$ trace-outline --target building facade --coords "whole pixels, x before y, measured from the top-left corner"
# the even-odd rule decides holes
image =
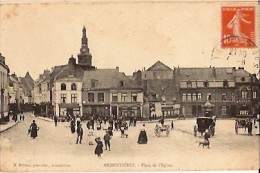
[[[9,108],[8,103],[9,105],[9,95],[8,88],[9,83],[8,79],[9,73],[10,72],[9,68],[5,63],[5,56],[4,58],[0,52],[0,117],[1,119],[7,116],[8,114]]]
[[[128,117],[132,116],[135,117],[142,117],[143,91],[135,81],[128,77],[123,73],[119,72],[118,68],[115,69],[98,69],[91,71],[85,71],[83,81],[83,108],[85,116],[93,116],[97,115],[102,116],[106,116],[113,115],[115,118],[119,116]]]

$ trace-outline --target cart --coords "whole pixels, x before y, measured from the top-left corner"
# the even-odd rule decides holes
[[[160,137],[162,132],[166,132],[166,136],[168,137],[170,133],[170,126],[168,125],[164,125],[160,126],[156,125],[154,129],[155,135],[158,137]]]
[[[215,123],[211,117],[198,117],[196,121],[196,125],[194,127],[194,136],[197,137],[197,133],[201,133],[201,137],[203,134],[203,132],[204,134],[206,130],[209,130],[210,135],[213,136],[214,136],[215,132]]]

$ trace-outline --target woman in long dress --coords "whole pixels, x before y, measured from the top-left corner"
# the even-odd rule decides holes
[[[75,133],[75,122],[73,118],[70,123],[71,133]]]
[[[137,143],[142,144],[147,144],[148,141],[147,136],[145,129],[145,124],[143,124],[143,126],[140,131]]]
[[[95,140],[97,144],[96,148],[95,149],[95,154],[99,156],[97,157],[101,157],[101,155],[103,152],[103,144],[100,138],[100,137],[96,138]]]
[[[94,131],[91,125],[89,130],[88,128],[88,141],[89,145],[94,145]]]
[[[29,133],[32,133],[30,134],[33,139],[35,139],[38,135],[37,130],[38,132],[39,128],[35,122],[35,120],[32,121],[34,122],[30,125],[29,129]]]

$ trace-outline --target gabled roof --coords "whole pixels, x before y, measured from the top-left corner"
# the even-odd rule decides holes
[[[159,61],[156,62],[156,63],[146,70],[149,71],[171,71],[172,69],[163,63]]]
[[[235,73],[236,76],[242,77],[246,77],[250,76],[250,73],[244,69],[242,68],[238,68]]]
[[[94,88],[97,89],[133,89],[140,88],[137,83],[137,82],[129,78],[123,73],[119,72],[118,69],[97,69],[90,71],[86,71],[84,72],[83,81],[83,88],[91,88],[91,81],[93,80],[97,81],[97,86]],[[119,85],[121,80],[124,84],[124,86]]]
[[[182,80],[189,80],[193,81],[195,80],[200,81],[204,81],[209,80],[207,81],[222,80],[233,80],[233,74],[229,71],[233,69],[231,68],[179,68],[175,69],[180,71],[176,73],[179,75],[179,79]]]
[[[61,70],[54,78],[54,80],[58,80],[63,78],[72,77],[78,78],[82,79],[83,77],[84,71],[79,65],[75,64],[69,64],[67,65],[63,68]]]

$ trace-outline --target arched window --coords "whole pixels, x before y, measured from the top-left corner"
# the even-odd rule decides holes
[[[72,83],[71,86],[71,90],[77,90],[77,87],[75,83]]]
[[[67,84],[63,83],[61,85],[61,90],[66,90],[66,85]]]

